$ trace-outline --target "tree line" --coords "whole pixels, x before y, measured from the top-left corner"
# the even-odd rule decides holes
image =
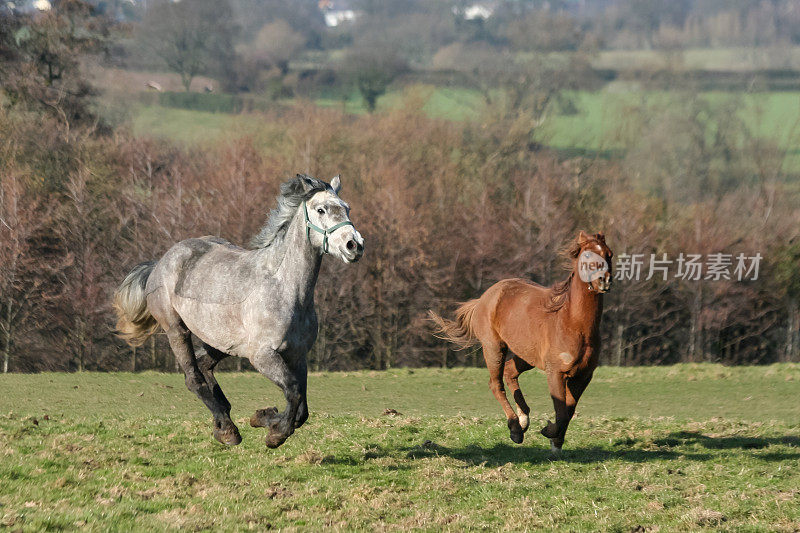
[[[397,78],[435,73],[459,84],[478,88],[488,97],[490,87],[525,78],[545,81],[554,74],[561,79],[565,70],[573,72],[571,82],[587,87],[596,81],[589,66],[598,53],[606,50],[661,51],[666,62],[680,62],[684,48],[741,47],[764,55],[756,62],[781,71],[796,68],[790,48],[800,42],[800,13],[792,0],[721,2],[714,0],[613,0],[593,2],[541,1],[537,0],[486,2],[487,17],[466,18],[464,8],[471,4],[462,2],[406,0],[392,2],[356,1],[346,3],[355,12],[355,19],[331,28],[325,26],[323,4],[314,0],[192,0],[184,2],[153,0],[138,4],[125,4],[126,12],[115,14],[127,21],[118,30],[119,38],[113,49],[114,63],[125,68],[150,71],[167,70],[178,74],[187,92],[198,74],[215,78],[225,92],[257,94],[276,99],[324,94],[345,99],[356,89],[372,112],[378,99]],[[640,66],[645,72],[629,72],[635,68],[618,65],[628,78],[646,76],[649,68]],[[108,4],[101,2],[106,12],[113,11]]]
[[[502,122],[455,123],[430,119],[422,111],[419,99],[410,94],[404,107],[390,113],[353,118],[336,111],[303,106],[263,115],[264,128],[258,138],[233,132],[226,142],[200,149],[135,138],[123,131],[106,134],[65,128],[56,116],[39,115],[35,124],[26,112],[4,109],[0,112],[2,172],[0,195],[0,298],[0,345],[4,364],[11,371],[171,368],[171,359],[161,335],[136,354],[114,337],[110,295],[127,271],[139,261],[159,258],[176,240],[213,233],[244,246],[265,220],[281,182],[299,170],[325,179],[341,173],[353,221],[366,239],[367,254],[359,264],[347,268],[325,261],[316,295],[320,317],[320,337],[309,358],[312,369],[388,368],[401,365],[478,365],[481,354],[457,352],[431,336],[425,317],[428,309],[448,313],[458,301],[475,297],[497,280],[515,275],[548,284],[566,277],[559,251],[582,229],[605,232],[611,248],[619,255],[741,254],[762,256],[758,280],[698,280],[675,277],[617,281],[604,306],[604,364],[660,364],[681,361],[721,361],[734,364],[797,360],[800,252],[797,189],[765,172],[750,182],[704,186],[702,190],[659,192],[641,181],[633,162],[559,158],[558,154],[532,149],[518,131]]]
[[[358,117],[304,103],[252,114],[262,125],[257,133],[229,132],[224,141],[191,147],[133,136],[126,128],[106,126],[93,110],[93,90],[81,74],[80,57],[102,48],[106,28],[84,13],[85,3],[71,1],[35,22],[0,16],[0,181],[0,357],[4,371],[170,369],[175,367],[162,334],[135,352],[114,337],[110,300],[114,289],[135,263],[160,257],[175,241],[212,233],[244,246],[265,221],[281,182],[300,171],[325,179],[341,173],[354,224],[366,238],[366,256],[348,269],[326,260],[316,292],[321,332],[308,361],[313,370],[480,364],[480,352],[458,352],[433,337],[425,317],[429,308],[444,314],[504,277],[525,277],[547,285],[565,278],[560,251],[580,230],[603,231],[616,255],[679,258],[681,254],[761,257],[758,279],[694,279],[675,275],[619,280],[605,299],[602,363],[624,365],[716,360],[732,364],[798,360],[800,317],[800,214],[796,176],[786,171],[787,150],[749,130],[738,114],[736,97],[714,102],[683,87],[652,102],[630,102],[614,113],[624,117],[614,141],[625,148],[606,157],[577,157],[547,149],[531,141],[547,114],[540,98],[558,101],[558,87],[530,78],[527,92],[512,80],[493,89],[484,115],[460,122],[433,119],[424,112],[425,88],[410,87],[396,110]]]

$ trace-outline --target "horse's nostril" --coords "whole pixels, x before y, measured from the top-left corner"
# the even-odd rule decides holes
[[[364,248],[362,244],[358,243],[357,244],[357,250],[355,250],[359,253],[363,253]]]
[[[352,251],[357,246],[355,242],[353,240],[349,240],[346,244],[347,249]]]

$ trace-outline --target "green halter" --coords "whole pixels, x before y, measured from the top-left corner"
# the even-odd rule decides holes
[[[307,209],[306,201],[303,201],[304,214],[306,226],[307,237],[310,243],[310,232],[312,229],[317,232],[323,234],[323,243],[322,247],[323,253],[329,253],[328,244],[328,237],[334,232],[342,227],[349,225],[354,227],[354,224],[350,220],[346,220],[335,225],[327,229],[324,229],[317,226],[310,222]]]

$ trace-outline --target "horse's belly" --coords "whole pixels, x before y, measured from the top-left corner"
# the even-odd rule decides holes
[[[245,352],[250,342],[242,327],[241,310],[239,306],[223,305],[212,305],[196,302],[189,299],[177,298],[173,302],[174,307],[189,330],[203,342],[223,352],[231,355],[246,356]]]
[[[545,359],[544,355],[550,351],[551,342],[545,328],[537,327],[532,327],[528,324],[524,324],[525,327],[510,327],[500,332],[501,338],[511,352],[531,365],[544,370]]]

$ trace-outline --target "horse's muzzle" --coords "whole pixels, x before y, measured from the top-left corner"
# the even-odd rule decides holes
[[[354,239],[349,239],[345,246],[347,250],[346,259],[347,257],[348,262],[352,263],[356,262],[363,256],[364,248],[363,244]]]
[[[599,279],[597,282],[597,292],[602,293],[607,293],[611,288],[613,279],[609,276],[606,280],[606,278]]]

